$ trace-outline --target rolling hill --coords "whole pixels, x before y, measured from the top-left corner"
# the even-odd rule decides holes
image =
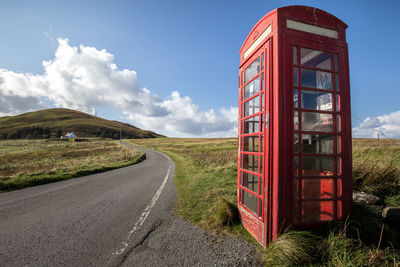
[[[12,116],[0,117],[0,139],[40,138],[60,137],[68,132],[74,132],[76,136],[81,138],[90,137],[102,137],[119,139],[121,130],[123,138],[150,138],[163,137],[161,135],[151,131],[144,130],[126,123],[108,120],[77,111],[68,109],[59,108],[55,108],[20,114],[22,115]]]

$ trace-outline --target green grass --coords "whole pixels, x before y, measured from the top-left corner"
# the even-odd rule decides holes
[[[63,180],[101,172],[134,164],[140,162],[146,157],[144,153],[125,147],[121,147],[117,141],[95,139],[88,142],[77,143],[46,140],[24,140],[0,141],[0,192],[5,192],[24,188]]]
[[[289,230],[279,236],[267,249],[263,249],[237,221],[231,209],[236,203],[237,163],[237,139],[186,139],[159,138],[155,139],[129,140],[134,144],[159,150],[169,155],[176,162],[175,184],[178,196],[175,210],[177,214],[203,228],[233,236],[240,236],[257,247],[264,256],[267,266],[389,266],[398,265],[400,261],[400,253],[391,247],[390,234],[385,226],[381,236],[382,222],[379,209],[361,204],[355,203],[353,215],[345,222],[332,222],[325,227],[310,231],[299,231]],[[355,187],[357,189],[380,194],[388,203],[397,205],[400,201],[400,191],[397,186],[398,179],[399,157],[398,147],[400,143],[395,140],[383,140],[379,145],[370,140],[362,139],[355,139],[353,143]]]

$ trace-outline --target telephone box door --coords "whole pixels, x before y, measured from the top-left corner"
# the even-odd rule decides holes
[[[268,106],[269,94],[268,80],[266,74],[269,69],[266,63],[269,57],[268,52],[268,42],[252,55],[240,69],[240,86],[239,125],[240,129],[239,138],[239,167],[238,178],[239,182],[238,197],[239,209],[241,213],[242,221],[248,230],[254,234],[259,242],[264,243],[263,233],[265,233],[265,219],[268,213],[267,206],[266,191],[266,185],[268,185],[266,168],[268,153],[264,153],[268,147],[268,140],[269,136],[268,131],[269,110]]]
[[[293,68],[293,86],[294,136],[294,194],[295,198],[294,209],[294,223],[299,225],[314,222],[329,221],[342,218],[343,162],[343,156],[348,154],[348,147],[342,145],[347,143],[350,135],[343,135],[343,112],[347,113],[348,105],[341,100],[348,98],[343,89],[344,71],[345,67],[344,63],[343,49],[334,46],[324,45],[309,41],[301,41],[292,39],[289,43],[288,52],[293,54],[293,61],[287,64]]]

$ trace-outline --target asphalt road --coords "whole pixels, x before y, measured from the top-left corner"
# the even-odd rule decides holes
[[[98,174],[68,180],[7,193],[0,194],[0,266],[118,266],[124,264],[135,248],[141,245],[160,223],[161,218],[170,215],[175,199],[175,191],[172,178],[175,168],[173,161],[161,153],[143,149],[146,153],[147,159],[139,164]]]

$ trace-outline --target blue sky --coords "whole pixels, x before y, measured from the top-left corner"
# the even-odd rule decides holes
[[[336,16],[348,24],[347,37],[349,48],[353,127],[355,136],[375,136],[378,131],[385,137],[400,138],[400,60],[399,45],[400,41],[398,13],[400,1],[213,1],[152,1],[16,1],[2,1],[0,12],[0,115],[12,115],[43,108],[58,106],[78,109],[90,113],[94,108],[100,117],[124,121],[171,136],[234,136],[236,130],[236,109],[238,101],[238,78],[239,50],[248,33],[261,17],[275,8],[290,5],[306,5],[320,8]],[[103,81],[99,74],[111,77]],[[86,74],[92,70],[99,75]]]

